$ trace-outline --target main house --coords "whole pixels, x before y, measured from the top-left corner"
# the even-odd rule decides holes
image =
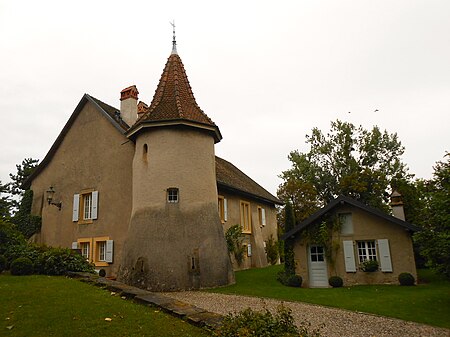
[[[131,284],[152,290],[176,290],[218,286],[234,282],[233,266],[227,250],[224,233],[231,225],[240,224],[243,229],[246,257],[240,266],[234,264],[234,269],[240,268],[261,267],[267,265],[265,243],[272,234],[275,238],[277,231],[275,206],[281,202],[228,161],[215,156],[214,145],[222,139],[219,128],[200,108],[196,102],[174,42],[173,50],[166,64],[150,105],[138,101],[138,90],[134,85],[121,91],[119,110],[87,94],[84,95],[48,153],[25,184],[34,191],[32,213],[42,217],[42,229],[35,239],[38,243],[77,249],[99,269],[105,269],[107,275]]]
[[[328,287],[328,280],[330,276],[339,276],[343,279],[344,285],[398,283],[399,274],[405,272],[410,273],[417,279],[412,242],[412,233],[418,230],[418,227],[405,221],[403,203],[399,194],[395,190],[391,197],[391,204],[394,216],[386,214],[379,210],[348,197],[340,196],[283,235],[282,240],[290,239],[294,240],[294,254],[296,265],[296,273],[303,278],[305,287]],[[325,243],[317,237],[320,226],[328,226],[328,237]],[[367,261],[376,261],[374,270],[369,271],[364,266]]]

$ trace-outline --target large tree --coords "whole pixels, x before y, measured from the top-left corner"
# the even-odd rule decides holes
[[[391,134],[386,131],[381,131],[376,125],[370,130],[366,130],[361,126],[357,127],[351,123],[337,120],[332,122],[330,131],[326,134],[317,128],[313,128],[311,135],[306,135],[306,142],[310,147],[309,152],[302,153],[297,150],[291,152],[289,156],[292,166],[289,170],[284,171],[280,176],[283,180],[277,193],[280,199],[293,201],[296,219],[300,221],[310,215],[312,211],[324,205],[340,195],[349,196],[374,207],[387,210],[391,182],[394,178],[398,180],[407,177],[407,169],[400,156],[404,153],[404,148],[398,138],[396,133]]]
[[[13,205],[16,211],[18,209],[20,204],[20,200],[24,196],[25,191],[22,187],[24,183],[32,173],[38,164],[39,160],[30,158],[25,158],[21,164],[16,164],[16,168],[17,170],[16,174],[9,173],[11,180],[9,184],[9,192],[14,196],[16,196],[20,199],[15,198],[12,201]]]
[[[9,195],[8,194],[8,187],[7,185],[3,185],[1,181],[0,182],[0,219],[2,219],[5,221],[9,219],[11,214],[10,215],[12,205],[11,204],[11,200]]]

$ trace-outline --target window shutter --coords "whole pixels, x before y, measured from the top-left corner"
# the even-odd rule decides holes
[[[250,257],[252,256],[252,249],[251,244],[248,244],[247,247],[247,256]]]
[[[79,217],[79,203],[80,195],[78,194],[74,194],[73,203],[73,214],[72,221],[74,222],[78,221]]]
[[[97,219],[98,211],[98,191],[93,191],[92,194],[92,219]]]
[[[224,211],[224,221],[227,221],[227,216],[228,218],[227,213],[228,213],[227,206],[227,200],[225,197],[223,201]]]
[[[262,224],[260,225],[264,226],[266,225],[266,221],[265,210],[266,209],[262,208],[261,211]]]
[[[72,244],[71,248],[76,250],[77,248],[78,250],[78,242],[72,242]]]
[[[105,258],[105,262],[112,263],[113,261],[113,240],[107,240],[106,243],[106,249]]]
[[[378,245],[378,249],[380,257],[380,263],[381,271],[386,272],[391,272],[393,271],[390,253],[389,244],[389,240],[387,239],[379,239],[378,241],[377,239]]]
[[[344,255],[346,272],[356,272],[355,256],[354,255],[353,241],[349,240],[350,241],[345,240],[344,242],[343,240]]]

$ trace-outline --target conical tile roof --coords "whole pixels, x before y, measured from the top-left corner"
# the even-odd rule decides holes
[[[133,134],[140,129],[147,126],[174,124],[187,124],[191,126],[196,126],[213,131],[215,135],[216,142],[220,141],[221,137],[219,129],[216,125],[201,109],[197,104],[188,80],[184,66],[178,54],[172,53],[169,57],[149,108],[138,120],[130,130],[129,134]]]

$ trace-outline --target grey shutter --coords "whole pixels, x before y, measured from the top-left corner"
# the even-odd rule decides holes
[[[381,271],[386,272],[393,272],[391,258],[390,254],[389,243],[388,239],[379,239],[378,241],[377,239],[378,245],[378,249],[380,257],[380,263]]]
[[[252,256],[252,248],[251,244],[248,244],[247,247],[247,256],[250,257]]]
[[[98,213],[98,191],[93,191],[92,194],[92,219],[97,219]]]
[[[71,248],[74,249],[78,249],[78,242],[72,242]]]
[[[73,214],[72,221],[74,222],[78,221],[79,217],[79,205],[80,195],[78,194],[74,194],[73,203]]]
[[[106,247],[105,262],[112,263],[113,261],[113,240],[107,240],[106,243]]]
[[[263,208],[261,208],[261,214],[262,220],[262,224],[261,224],[262,226],[266,226],[266,220],[265,209]]]
[[[228,214],[227,205],[227,200],[225,197],[223,201],[224,213],[224,221],[227,221]]]
[[[345,264],[346,272],[356,272],[355,256],[354,255],[353,241],[349,240],[345,240],[344,242],[343,240],[344,256],[344,260]]]

